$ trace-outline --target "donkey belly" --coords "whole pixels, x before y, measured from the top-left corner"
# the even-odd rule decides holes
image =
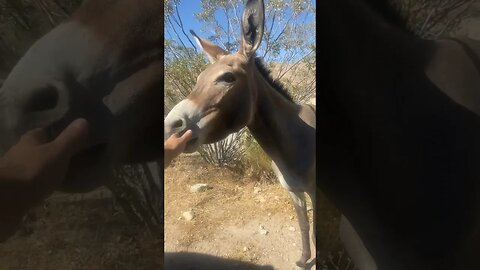
[[[301,177],[296,175],[292,173],[278,162],[279,164],[272,160],[272,168],[280,183],[282,187],[289,191],[294,192],[308,192],[310,188],[314,189],[315,188],[310,186],[313,184],[314,175],[310,176],[310,174],[307,175],[307,177]]]

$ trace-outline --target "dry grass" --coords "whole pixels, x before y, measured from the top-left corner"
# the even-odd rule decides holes
[[[70,269],[147,269],[161,269],[163,245],[160,241],[154,239],[147,233],[147,229],[133,226],[122,213],[113,211],[111,201],[107,198],[95,199],[91,198],[80,202],[65,201],[63,196],[61,201],[49,200],[48,204],[33,211],[25,225],[15,236],[0,245],[0,270],[21,269],[29,270]]]

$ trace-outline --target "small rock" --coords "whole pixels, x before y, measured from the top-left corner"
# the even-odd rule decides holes
[[[291,226],[287,229],[290,229],[288,230],[294,232],[296,230],[295,227]]]
[[[293,220],[294,218],[294,216],[290,216],[290,220]]]
[[[243,250],[245,252],[249,249],[246,247],[244,247]]]
[[[194,216],[192,211],[186,211],[188,212],[183,212],[183,214],[182,214],[185,220],[189,221],[193,219]]]
[[[202,183],[198,183],[198,184],[193,185],[190,187],[190,191],[194,193],[201,192],[203,192],[209,189],[210,187],[206,184]]]
[[[259,194],[257,193],[261,192],[261,188],[259,187],[254,187],[254,194]]]
[[[267,200],[262,196],[260,195],[255,198],[255,200],[258,202],[263,203]]]
[[[266,214],[269,216],[271,216],[271,213]]]
[[[263,235],[267,235],[268,233],[268,232],[264,227],[263,225],[260,225],[260,228],[259,233]]]

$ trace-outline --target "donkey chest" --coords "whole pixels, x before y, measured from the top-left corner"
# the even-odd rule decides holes
[[[280,183],[283,187],[289,191],[306,191],[314,184],[315,174],[315,168],[314,164],[309,170],[299,172],[292,167],[287,165],[283,160],[279,159],[272,161],[272,168]]]
[[[437,48],[434,56],[425,71],[426,74],[437,87],[454,101],[470,110],[480,116],[480,81],[479,74],[480,70],[475,66],[475,62],[464,50],[459,43],[449,40],[436,41]]]

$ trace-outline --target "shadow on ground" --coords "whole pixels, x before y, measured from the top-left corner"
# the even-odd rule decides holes
[[[165,270],[205,270],[220,269],[243,270],[274,270],[273,266],[267,265],[258,265],[250,263],[237,260],[222,258],[204,254],[187,252],[172,252],[170,253],[165,253]]]

